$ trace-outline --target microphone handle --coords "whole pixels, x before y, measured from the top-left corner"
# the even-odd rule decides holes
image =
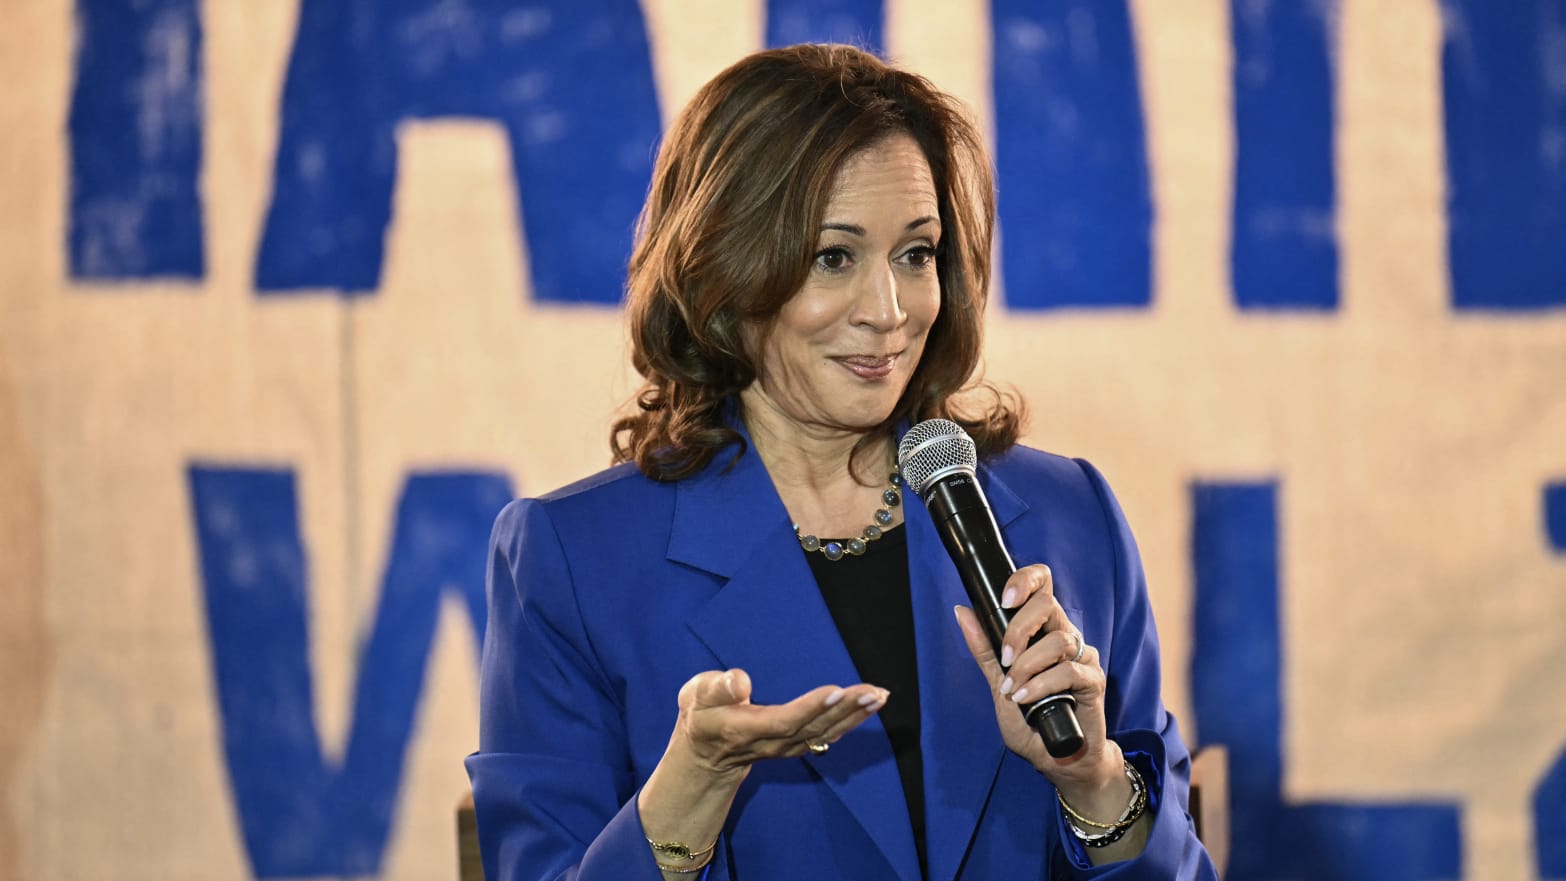
[[[1000,600],[1007,580],[1016,569],[1002,541],[1000,531],[983,492],[974,475],[958,473],[941,478],[931,488],[926,500],[941,539],[956,565],[973,607],[998,657],[1004,632],[1012,619],[1012,610],[1003,609]],[[1075,699],[1069,692],[1061,692],[1019,707],[1027,722],[1039,732],[1050,755],[1061,759],[1080,751],[1085,740],[1074,711]],[[1030,640],[1029,645],[1046,635],[1042,630]]]

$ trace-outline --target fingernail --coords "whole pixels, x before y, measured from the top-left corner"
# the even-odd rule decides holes
[[[885,699],[880,694],[876,692],[872,692],[861,696],[857,702],[862,707],[868,707],[872,704]]]
[[[1011,608],[1016,600],[1016,590],[1013,588],[1009,588],[1004,591],[1001,600],[1001,606],[1004,608]]]
[[[1010,645],[1005,645],[1002,650],[1000,660],[1001,667],[1009,667],[1013,660],[1013,651]]]
[[[876,701],[866,707],[867,712],[875,712],[882,708],[885,704],[885,699],[883,698]]]
[[[845,696],[846,691],[842,689],[837,689],[827,696],[823,704],[829,707],[834,705],[840,701]]]
[[[1026,698],[1028,694],[1028,690],[1025,688],[1018,690],[1012,697],[1013,700],[1018,703],[1022,703]]]
[[[1002,680],[999,686],[1000,693],[1004,695],[1009,694],[1014,686],[1013,680],[1008,676]]]

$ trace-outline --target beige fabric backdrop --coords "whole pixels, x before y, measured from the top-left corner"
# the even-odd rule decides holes
[[[618,312],[532,303],[504,135],[478,121],[406,124],[384,275],[377,297],[256,298],[250,275],[270,187],[282,79],[296,24],[296,3],[205,3],[206,132],[203,177],[209,272],[199,284],[82,285],[66,278],[65,234],[73,11],[68,0],[11,0],[0,46],[0,550],[0,879],[233,879],[250,877],[223,759],[184,469],[192,458],[280,463],[296,468],[311,581],[311,656],[322,736],[332,754],[347,730],[356,648],[374,606],[397,492],[407,470],[455,462],[509,473],[524,492],[540,492],[605,465],[607,417],[633,390]],[[1111,479],[1139,536],[1164,641],[1167,703],[1188,721],[1190,481],[1282,477],[1287,793],[1296,798],[1462,800],[1467,878],[1493,881],[1532,879],[1530,792],[1566,739],[1566,561],[1542,542],[1538,487],[1566,473],[1566,316],[1456,317],[1447,305],[1439,56],[1441,18],[1434,2],[1349,0],[1341,5],[1338,95],[1342,309],[1316,318],[1240,315],[1230,303],[1227,252],[1233,156],[1227,2],[1139,0],[1133,7],[1156,209],[1155,308],[1137,312],[992,315],[987,375],[1017,387],[1032,405],[1031,443],[1093,459]],[[453,876],[452,806],[467,783],[459,760],[475,746],[476,684],[472,638],[455,604],[442,613],[383,876],[396,880]],[[757,3],[646,1],[662,105],[677,108],[716,70],[762,42]],[[889,52],[963,97],[989,120],[987,4],[963,0],[932,14],[913,0],[891,0]],[[1336,728],[1311,723],[1332,702],[1347,710]]]

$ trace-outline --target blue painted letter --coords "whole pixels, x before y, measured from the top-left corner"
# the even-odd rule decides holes
[[[69,122],[71,162],[69,269],[72,279],[114,281],[159,278],[197,279],[204,275],[202,208],[197,185],[201,161],[202,131],[201,28],[197,0],[149,0],[131,4],[119,0],[77,0],[76,80],[71,99]]]
[[[1540,877],[1552,881],[1566,880],[1566,751],[1563,751],[1541,781],[1534,794],[1535,840]],[[1543,516],[1546,538],[1555,553],[1566,555],[1566,482],[1547,485],[1543,493]]]
[[[1242,309],[1335,309],[1339,301],[1335,209],[1333,88],[1328,47],[1331,40],[1326,3],[1258,3],[1253,0],[1231,0],[1233,43],[1236,153],[1231,255],[1232,283],[1236,304]]]
[[[297,522],[294,477],[291,471],[192,466],[189,475],[226,758],[246,846],[257,878],[368,875],[378,872],[395,811],[403,764],[443,590],[456,590],[470,611],[476,636],[484,631],[485,548],[493,518],[512,495],[506,478],[488,474],[428,474],[409,477],[398,505],[396,527],[377,614],[360,659],[349,740],[341,766],[329,766],[323,756],[313,712],[312,681],[307,652],[307,561]]]
[[[1324,803],[1289,805],[1282,801],[1283,674],[1278,572],[1277,485],[1267,484],[1197,484],[1193,489],[1193,553],[1195,573],[1195,632],[1191,682],[1197,729],[1203,742],[1225,744],[1229,752],[1232,813],[1230,881],[1426,881],[1459,878],[1462,870],[1459,808],[1440,804],[1363,805]]]
[[[882,51],[884,13],[882,0],[768,0],[766,44],[773,47],[812,42],[830,42],[847,43],[875,52]]]
[[[590,4],[566,0],[546,0],[518,6],[502,2],[448,3],[435,0],[304,0],[285,88],[273,196],[256,267],[256,288],[266,292],[330,287],[350,294],[373,291],[379,282],[397,160],[395,128],[404,119],[468,117],[498,120],[509,134],[535,296],[543,300],[611,304],[620,301],[634,223],[645,194],[661,125],[644,22],[636,0],[607,0]]]
[[[1151,302],[1151,206],[1140,94],[1129,14],[1124,0],[1062,0],[1043,4],[1030,0],[994,0],[992,7],[996,158],[1001,189],[998,210],[1003,241],[1001,270],[1009,309],[1145,306]]]
[[[1528,310],[1566,306],[1566,164],[1566,5],[1558,0],[1518,0],[1500,5],[1482,0],[1445,0],[1446,40],[1443,52],[1443,86],[1449,204],[1449,254],[1453,305],[1460,310]]]

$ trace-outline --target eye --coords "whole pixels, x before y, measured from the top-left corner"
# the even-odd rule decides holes
[[[847,269],[852,261],[852,256],[847,249],[840,247],[829,247],[817,252],[814,259],[814,265],[821,270],[829,272],[841,272]]]
[[[903,256],[903,261],[912,267],[921,269],[933,267],[937,263],[938,252],[936,248],[926,245],[918,245],[905,252]]]

